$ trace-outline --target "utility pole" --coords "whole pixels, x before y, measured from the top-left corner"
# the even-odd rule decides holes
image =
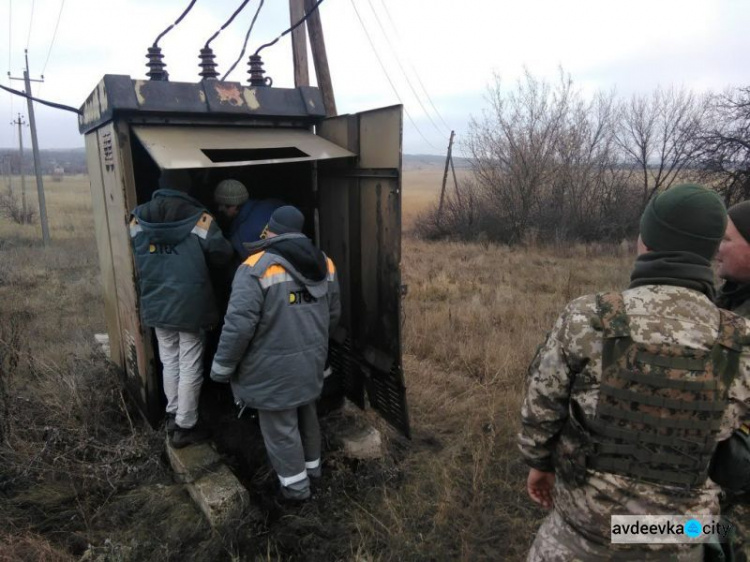
[[[294,79],[295,87],[306,86],[310,86],[309,77],[309,68],[307,56],[307,38],[306,27],[300,24],[292,33],[292,40]],[[305,16],[304,0],[289,0],[290,14],[290,22],[292,26]]]
[[[27,124],[23,119],[23,118],[19,112],[17,119],[11,122],[12,125],[18,125],[19,153],[19,161],[21,180],[22,216],[23,223],[24,221],[25,223],[28,217],[26,199],[26,190],[24,170],[24,155],[23,142],[22,127]]]
[[[42,231],[43,243],[45,247],[49,245],[50,236],[47,218],[45,197],[42,177],[38,142],[33,104],[33,101],[27,97],[28,112],[31,135],[34,164],[39,204],[39,212]],[[29,75],[28,51],[24,50],[26,67],[23,74],[23,78],[10,77],[11,80],[23,80],[25,84],[25,92],[28,97],[32,95],[31,88],[31,82],[43,82],[43,79],[31,79]]]
[[[454,136],[454,131],[452,130],[450,136],[446,159],[443,179],[442,182],[442,186],[438,209],[437,220],[439,225],[441,219],[444,202],[445,193],[449,167],[452,161],[452,148]],[[454,182],[455,180],[455,174],[454,176]]]
[[[316,75],[318,87],[320,89],[327,117],[337,116],[337,112],[330,72],[328,64],[319,9],[316,9],[309,17],[306,22],[310,38],[310,43]],[[314,0],[304,0],[305,10],[308,14],[311,11],[314,4]]]

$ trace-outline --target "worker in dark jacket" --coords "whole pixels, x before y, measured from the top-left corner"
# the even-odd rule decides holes
[[[248,191],[243,183],[234,179],[225,179],[218,184],[214,192],[214,199],[218,207],[218,212],[231,222],[227,235],[239,259],[238,264],[245,260],[249,254],[244,244],[253,243],[261,239],[264,230],[274,210],[284,205],[282,201],[275,199],[258,199],[250,198]]]
[[[268,224],[268,238],[252,246],[250,257],[239,267],[234,279],[230,300],[217,352],[212,365],[211,378],[218,382],[231,382],[234,399],[241,405],[258,409],[259,422],[270,461],[280,480],[282,496],[292,500],[304,500],[310,497],[310,478],[321,475],[320,436],[315,403],[322,390],[329,335],[336,325],[340,315],[339,291],[334,263],[301,232],[304,221],[302,213],[294,207],[285,206],[275,210]]]
[[[172,445],[178,448],[205,439],[205,431],[195,426],[198,420],[198,403],[202,381],[203,340],[201,331],[218,325],[219,316],[209,275],[209,267],[225,265],[232,258],[232,247],[201,203],[186,194],[190,187],[190,178],[186,171],[164,170],[159,181],[160,190],[155,191],[150,202],[138,206],[132,213],[130,231],[139,281],[141,314],[144,324],[155,329],[163,372],[164,389],[167,399],[168,428]]]

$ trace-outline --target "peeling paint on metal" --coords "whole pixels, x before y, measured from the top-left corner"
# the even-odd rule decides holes
[[[142,92],[142,89],[146,83],[146,81],[140,80],[135,80],[135,92],[139,105],[144,105],[146,101],[144,96]]]
[[[106,89],[104,81],[101,81],[98,86],[100,111],[102,112],[106,112],[108,108],[108,97],[107,99]]]
[[[249,108],[253,110],[256,110],[260,108],[260,104],[257,99],[256,93],[256,89],[252,88],[244,89],[243,96]]]
[[[215,83],[214,87],[220,102],[223,103],[228,103],[234,106],[239,106],[243,105],[243,101],[239,86],[232,84]]]

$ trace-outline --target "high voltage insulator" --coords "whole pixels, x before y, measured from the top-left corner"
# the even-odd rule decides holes
[[[249,56],[248,66],[249,66],[248,74],[250,74],[249,82],[251,86],[271,86],[273,82],[272,77],[264,77],[263,63],[260,55],[255,54]]]
[[[217,65],[214,60],[215,56],[211,47],[205,47],[200,50],[199,60],[201,61],[199,65],[202,69],[199,74],[204,80],[209,79],[216,79],[220,74],[216,71]]]
[[[168,73],[165,69],[166,65],[162,60],[164,56],[161,51],[161,47],[153,46],[148,48],[147,56],[148,62],[146,65],[149,69],[146,75],[153,81],[168,81]]]

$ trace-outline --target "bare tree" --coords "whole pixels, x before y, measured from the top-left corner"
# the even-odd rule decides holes
[[[678,177],[694,159],[700,150],[699,144],[695,142],[703,128],[708,106],[706,97],[698,96],[688,90],[671,88],[665,89],[657,88],[651,95],[634,95],[620,105],[618,126],[615,130],[617,140],[625,161],[638,169],[641,176],[641,210],[657,191],[669,188]]]
[[[712,98],[709,108],[709,115],[704,130],[700,136],[700,150],[697,159],[701,167],[701,179],[714,185],[729,204],[750,198],[750,86],[727,91]]]

